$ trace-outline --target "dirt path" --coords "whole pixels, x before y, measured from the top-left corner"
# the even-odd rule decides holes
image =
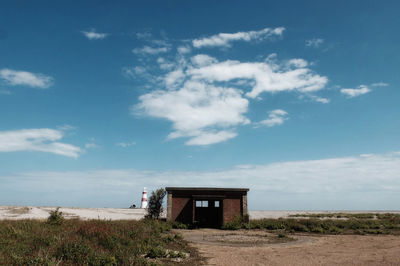
[[[347,235],[327,236],[305,235],[293,235],[292,237],[299,240],[285,243],[257,240],[268,233],[261,231],[254,232],[249,235],[249,231],[226,231],[207,229],[200,230],[185,230],[179,231],[190,244],[199,249],[201,255],[207,258],[207,265],[324,265],[400,265],[400,236],[373,236]],[[243,238],[243,245],[240,244],[240,238]]]

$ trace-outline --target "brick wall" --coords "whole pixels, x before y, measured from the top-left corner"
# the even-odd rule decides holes
[[[226,223],[232,221],[235,217],[236,216],[240,216],[241,214],[241,199],[239,198],[227,198],[223,200],[223,223]]]

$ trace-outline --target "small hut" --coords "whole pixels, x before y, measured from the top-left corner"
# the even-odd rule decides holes
[[[247,196],[248,188],[222,188],[192,187],[166,187],[167,195],[167,220],[172,221],[176,221],[187,224],[195,224],[202,227],[219,227],[225,224],[225,223],[233,221],[236,217],[242,217],[247,216]]]

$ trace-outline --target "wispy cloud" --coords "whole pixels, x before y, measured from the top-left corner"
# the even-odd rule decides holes
[[[178,53],[181,54],[186,54],[191,52],[191,48],[188,46],[179,46],[177,49]]]
[[[384,87],[389,86],[389,84],[384,82],[377,82],[379,83],[374,83],[369,86],[373,87]]]
[[[116,146],[123,147],[121,148],[126,148],[131,146],[136,145],[136,142],[132,141],[133,142],[122,142],[116,143]]]
[[[86,143],[85,144],[85,148],[88,149],[95,149],[100,147],[96,142],[95,138],[90,138],[88,142]]]
[[[146,45],[141,48],[136,48],[131,51],[135,54],[142,55],[149,55],[147,54],[153,55],[161,53],[165,53],[169,51],[169,47],[151,47]]]
[[[79,147],[64,143],[58,142],[57,141],[62,139],[64,135],[62,131],[58,130],[51,129],[45,128],[40,129],[26,129],[10,131],[0,131],[0,152],[34,151],[36,151],[52,153],[69,157],[77,158],[82,151]]]
[[[344,88],[340,90],[340,92],[350,98],[358,97],[359,96],[370,92],[372,90],[365,85],[361,85],[357,88]]]
[[[145,67],[139,66],[136,66],[132,67],[125,67],[122,69],[123,73],[126,77],[131,77],[135,78],[139,76],[143,76],[147,71]]]
[[[305,41],[307,47],[311,47],[318,48],[324,43],[324,40],[320,38],[313,38]]]
[[[326,104],[330,103],[330,99],[323,97],[321,97],[313,95],[309,95],[308,97],[312,100],[319,103]]]
[[[35,88],[46,88],[50,87],[53,83],[53,78],[49,76],[39,73],[35,73],[24,71],[19,71],[5,68],[0,70],[0,79],[4,80],[8,85],[15,86],[27,86]]]
[[[277,110],[270,111],[267,119],[263,120],[259,122],[255,123],[256,127],[263,126],[272,127],[276,126],[281,125],[285,122],[284,121],[288,119],[287,117],[288,113],[286,111],[279,109],[275,109]]]
[[[136,38],[138,39],[142,39],[147,40],[145,39],[150,39],[152,36],[151,32],[147,31],[143,32],[137,32],[136,34]]]
[[[274,29],[270,28],[265,28],[261,30],[257,31],[252,31],[232,33],[221,33],[207,37],[198,39],[194,39],[192,42],[193,47],[197,48],[206,47],[231,47],[231,42],[236,41],[244,41],[248,42],[254,40],[258,41],[270,38],[273,36],[281,36],[286,28],[280,27]]]
[[[32,172],[1,176],[1,180],[6,180],[0,187],[0,201],[3,195],[9,195],[10,191],[16,195],[25,194],[39,193],[45,197],[45,202],[60,202],[60,204],[70,204],[68,200],[73,197],[82,205],[111,206],[121,206],[128,205],[132,199],[132,193],[140,196],[141,188],[145,186],[152,190],[160,187],[171,186],[190,186],[239,187],[249,187],[249,206],[250,210],[261,209],[350,209],[381,209],[385,210],[397,208],[400,200],[400,153],[393,152],[385,154],[374,154],[316,160],[292,161],[253,165],[241,165],[229,169],[214,171],[155,171],[128,169],[122,169],[91,171],[49,172]],[[273,206],[264,202],[275,202],[278,195],[282,199]],[[31,203],[32,197],[28,197],[25,204]],[[89,200],[96,197],[96,201]]]
[[[110,34],[106,33],[100,33],[95,31],[95,29],[91,29],[90,31],[81,31],[81,32],[84,36],[90,40],[98,40],[105,39]]]

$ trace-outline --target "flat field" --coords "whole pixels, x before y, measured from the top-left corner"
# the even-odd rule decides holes
[[[64,218],[54,220],[48,219],[50,213],[57,212],[55,207],[22,207],[0,206],[0,265],[400,265],[400,212],[356,212],[342,211],[338,212],[284,211],[270,211],[250,212],[250,223],[244,223],[239,220],[226,224],[224,230],[210,229],[195,229],[189,230],[182,224],[163,222],[142,219],[145,213],[144,209],[72,208],[61,208]]]

